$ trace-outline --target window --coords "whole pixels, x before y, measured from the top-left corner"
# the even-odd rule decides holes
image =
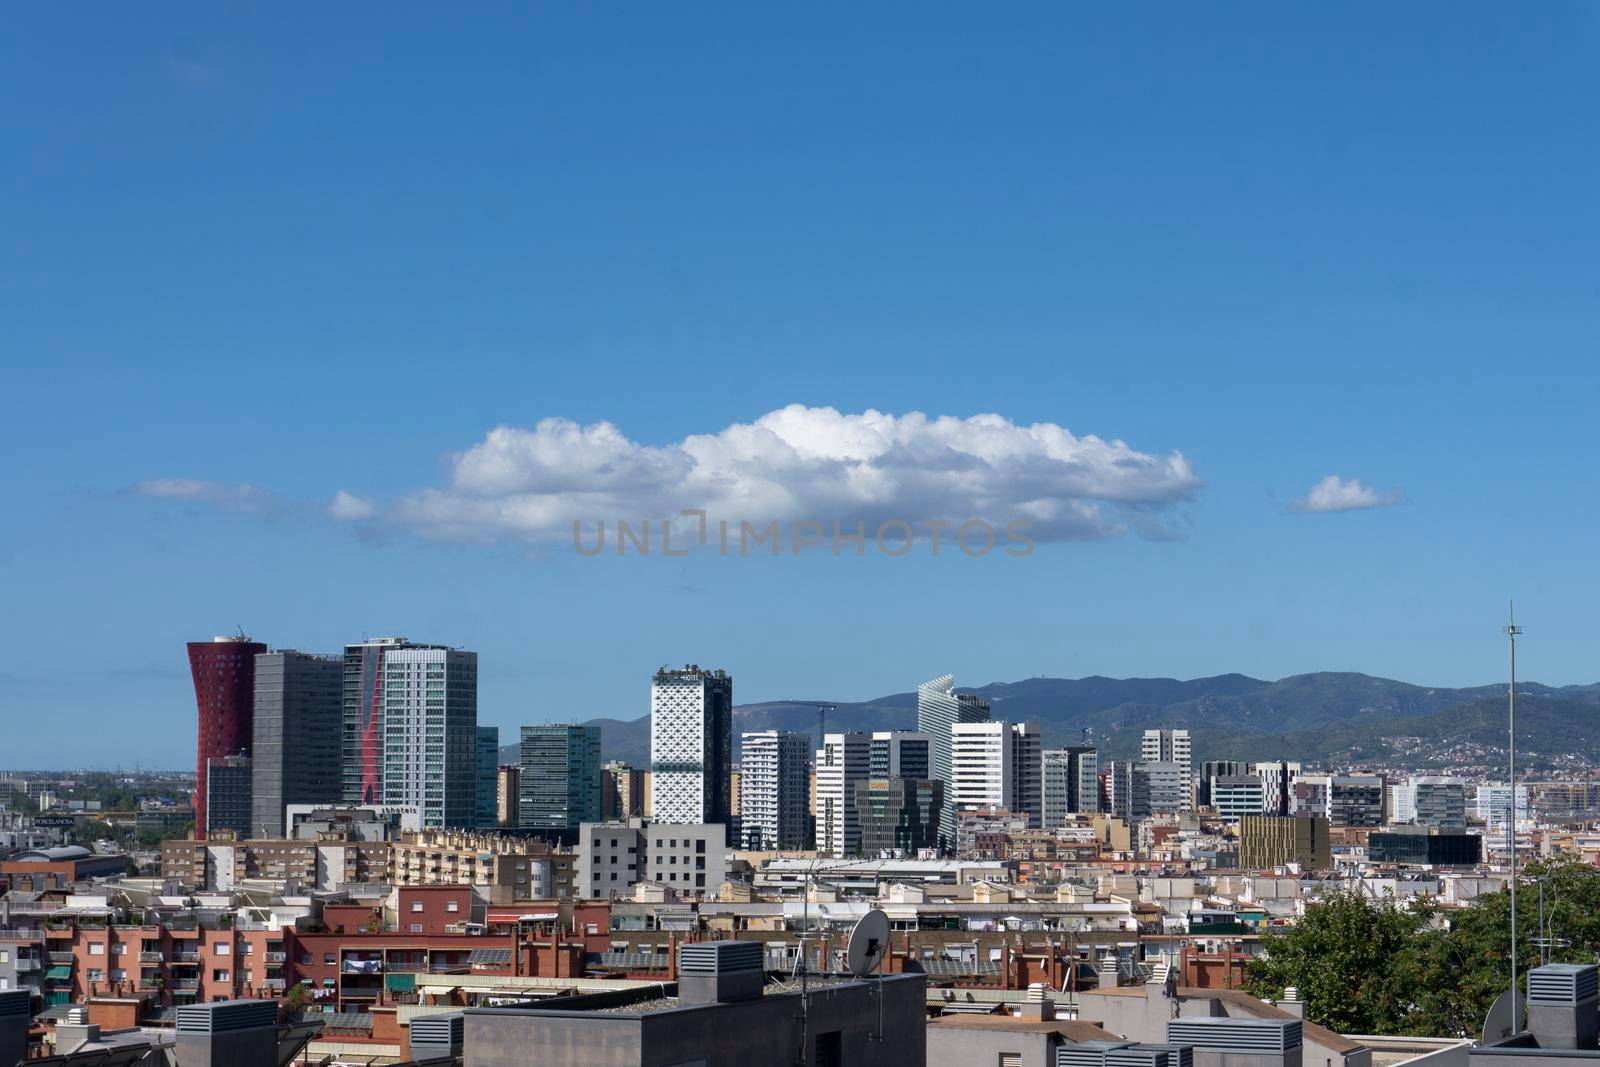
[[[447,902],[446,911],[450,913],[457,913],[459,910],[459,902],[455,900],[451,900]]]
[[[88,969],[86,973],[87,980],[91,982],[98,982],[103,980],[104,972],[100,969]]]
[[[127,951],[127,944],[120,942],[118,942],[111,945],[111,953],[114,955],[124,955]]]
[[[324,965],[332,965],[336,963],[336,955],[332,952],[325,952],[324,954],[323,961]]]
[[[89,955],[94,956],[105,955],[105,945],[97,943],[91,943],[88,945]]]
[[[214,946],[214,955],[220,957],[230,956],[231,952],[231,945],[226,943],[219,943]]]
[[[1022,1053],[1017,1052],[1000,1052],[998,1058],[998,1067],[1022,1067],[1023,1061]]]
[[[412,923],[410,926],[410,932],[414,934],[420,934],[423,930],[423,923]]]
[[[424,906],[422,900],[413,900],[411,903],[411,911],[414,913],[419,913],[424,910]]]

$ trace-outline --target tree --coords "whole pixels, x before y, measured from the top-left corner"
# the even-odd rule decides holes
[[[1245,986],[1254,995],[1276,999],[1293,986],[1305,1002],[1305,1018],[1343,1033],[1406,1033],[1412,994],[1408,976],[1420,933],[1432,914],[1427,905],[1400,906],[1390,898],[1374,899],[1355,889],[1339,891],[1307,907],[1305,915],[1294,925],[1263,936],[1264,955],[1251,962]]]

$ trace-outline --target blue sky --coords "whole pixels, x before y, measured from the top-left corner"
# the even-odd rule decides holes
[[[0,366],[8,516],[0,552],[6,764],[76,763],[190,765],[193,699],[181,644],[240,626],[273,645],[330,650],[361,635],[397,633],[479,649],[485,724],[643,715],[653,667],[690,660],[731,669],[738,699],[880,696],[949,670],[967,685],[1036,675],[1176,675],[1358,670],[1436,685],[1483,684],[1504,674],[1498,627],[1513,593],[1527,629],[1522,673],[1552,683],[1593,681],[1599,292],[1596,9],[1559,3],[1530,8],[1488,4],[879,6],[550,5],[539,15],[351,6],[349,15],[289,15],[242,3],[132,11],[19,10],[1,46]],[[1195,484],[1160,487],[1118,516],[1152,516],[1162,530],[1052,539],[1022,560],[995,556],[587,558],[495,523],[450,535],[405,517],[428,489],[459,506],[457,466],[496,427],[607,423],[646,457],[790,406],[1001,419],[1115,440],[1158,464],[1181,453]],[[1330,513],[1293,510],[1329,474],[1405,501]],[[324,511],[343,490],[373,518],[340,523]]]

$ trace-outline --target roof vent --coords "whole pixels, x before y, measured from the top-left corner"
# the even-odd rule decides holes
[[[1557,963],[1534,968],[1527,975],[1528,1004],[1572,1006],[1596,997],[1600,992],[1600,969],[1593,965],[1565,964]]]
[[[60,1021],[69,1025],[86,1025],[89,1021],[87,1007],[79,1005],[67,1008]]]
[[[765,980],[763,943],[758,941],[720,941],[681,945],[678,951],[679,999],[684,1004],[724,1003],[754,999],[762,995]]]
[[[409,1042],[412,1059],[420,1059],[449,1056],[461,1056],[463,1047],[464,1015],[461,1011],[420,1016],[412,1019],[409,1029]]]
[[[19,1015],[26,1017],[31,1017],[31,994],[27,988],[0,991],[0,1017]]]
[[[1193,1067],[1193,1048],[1187,1045],[1135,1044],[1123,1048],[1108,1050],[1105,1054],[1105,1067]]]
[[[176,1010],[176,1033],[214,1034],[266,1028],[276,1029],[278,1005],[276,1000],[240,1000],[179,1006]]]
[[[1168,1043],[1226,1052],[1279,1054],[1302,1047],[1301,1020],[1251,1019],[1219,1017],[1190,1017],[1170,1020],[1168,1024]]]
[[[1122,1041],[1091,1040],[1072,1044],[1065,1044],[1058,1048],[1056,1058],[1056,1067],[1105,1067],[1109,1052],[1132,1047],[1135,1043]]]

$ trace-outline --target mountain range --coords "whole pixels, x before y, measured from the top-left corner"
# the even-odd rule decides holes
[[[1319,763],[1418,767],[1496,765],[1507,746],[1505,684],[1462,688],[1428,687],[1356,673],[1320,672],[1267,681],[1235,673],[1196,679],[1086,677],[1080,679],[1038,678],[959,689],[989,699],[996,720],[1040,722],[1045,747],[1092,740],[1106,759],[1134,757],[1144,728],[1188,728],[1194,736],[1194,760],[1289,758]],[[1600,683],[1557,687],[1521,681],[1517,684],[1518,754],[1531,768],[1575,768],[1600,764]],[[827,731],[863,731],[916,728],[916,692],[902,692],[863,702],[841,702],[827,715]],[[735,706],[734,732],[774,729],[817,732],[819,711],[807,704],[779,701]],[[649,716],[633,720],[597,719],[588,722],[601,728],[603,758],[648,766]],[[504,759],[515,761],[516,745],[502,749]]]

